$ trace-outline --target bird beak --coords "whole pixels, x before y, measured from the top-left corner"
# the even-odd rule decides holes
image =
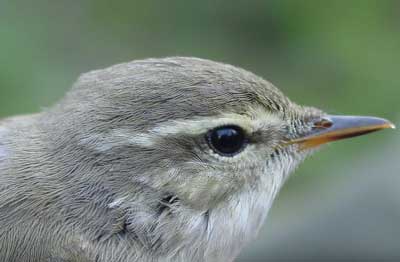
[[[302,137],[290,141],[289,144],[298,144],[301,149],[306,149],[313,148],[326,143],[347,138],[358,136],[388,128],[394,129],[395,125],[386,119],[374,117],[358,116],[342,116],[328,115],[315,121],[312,131]]]

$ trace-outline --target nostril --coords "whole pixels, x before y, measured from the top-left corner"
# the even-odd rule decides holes
[[[326,129],[332,127],[333,123],[331,120],[324,118],[316,122],[314,122],[314,128],[324,128]]]

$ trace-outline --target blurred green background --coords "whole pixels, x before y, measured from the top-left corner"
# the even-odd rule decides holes
[[[322,1],[315,0],[233,1],[212,0],[192,1],[42,1],[0,0],[0,117],[38,111],[56,102],[70,87],[80,73],[133,59],[182,55],[201,57],[233,64],[257,73],[275,84],[296,102],[319,107],[331,113],[366,114],[389,118],[399,125],[400,117],[400,1],[382,0]],[[398,157],[400,153],[399,131],[386,131],[381,133],[342,142],[329,146],[307,161],[288,182],[275,204],[259,238],[244,251],[238,261],[296,261],[387,260],[400,261],[400,165]]]

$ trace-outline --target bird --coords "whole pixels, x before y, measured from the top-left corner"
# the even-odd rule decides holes
[[[0,261],[98,262],[173,261],[234,261],[244,246],[254,242],[276,196],[290,175],[302,161],[326,143],[394,127],[387,119],[373,117],[329,115],[322,110],[294,103],[270,82],[248,71],[231,65],[193,57],[168,57],[136,60],[83,74],[59,102],[37,113],[6,118],[0,121]]]

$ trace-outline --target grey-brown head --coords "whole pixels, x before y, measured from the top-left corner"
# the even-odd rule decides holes
[[[46,163],[38,169],[44,174],[39,183],[47,184],[47,192],[57,204],[51,203],[48,208],[57,220],[76,233],[77,244],[84,252],[100,254],[109,261],[145,261],[153,259],[179,261],[228,261],[234,259],[244,244],[256,235],[276,195],[291,171],[320,144],[393,126],[387,120],[376,118],[330,116],[315,108],[299,106],[292,102],[270,83],[253,74],[229,65],[193,58],[167,58],[136,61],[84,74],[64,99],[55,107],[35,117],[34,125],[40,138],[35,141],[35,146],[47,150],[34,153]],[[58,210],[66,213],[56,215]]]

